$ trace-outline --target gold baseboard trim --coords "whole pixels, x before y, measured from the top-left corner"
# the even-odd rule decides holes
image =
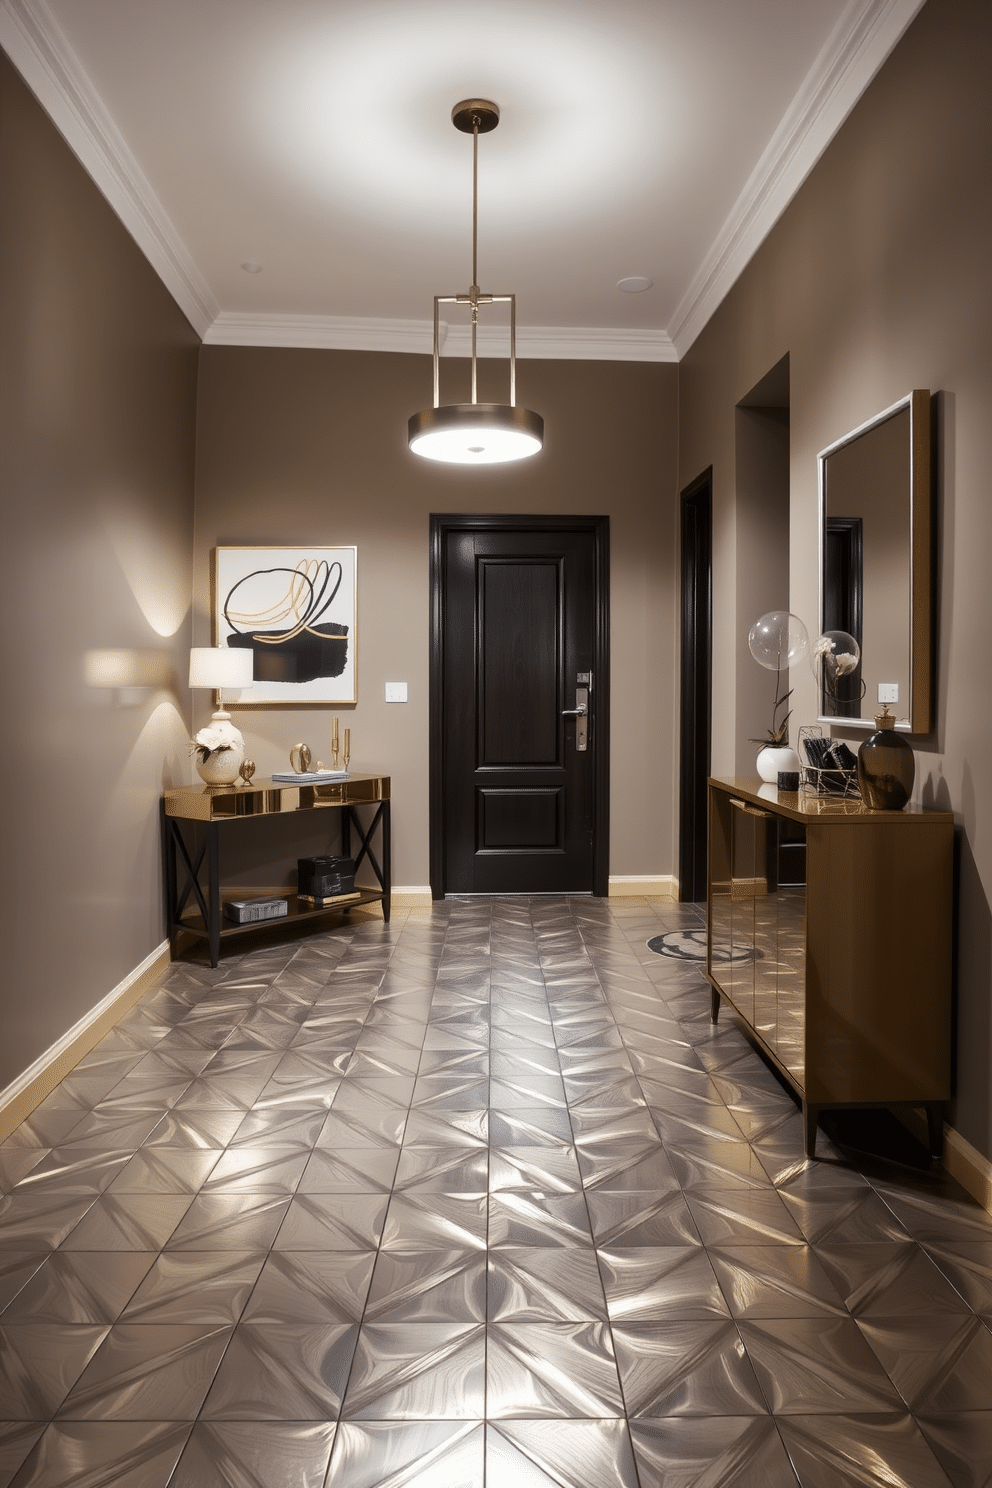
[[[945,1125],[943,1163],[945,1168],[983,1208],[992,1213],[992,1164],[953,1128]]]
[[[429,909],[433,906],[433,899],[430,885],[422,886],[413,885],[393,887],[391,891],[391,910]]]
[[[138,1001],[170,964],[169,943],[164,941],[101,1001],[0,1094],[0,1141],[4,1141],[56,1087],[100,1040]]]
[[[673,876],[642,875],[644,876],[611,876],[608,881],[608,898],[639,897],[678,900],[678,880]]]

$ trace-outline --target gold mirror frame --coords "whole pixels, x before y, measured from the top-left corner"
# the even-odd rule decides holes
[[[877,454],[884,426],[889,425],[889,434],[897,427],[891,422],[908,413],[908,431],[899,451],[899,528],[905,522],[905,566],[908,588],[895,606],[896,612],[905,601],[908,697],[893,705],[901,731],[926,735],[933,726],[932,667],[933,637],[932,583],[931,396],[929,390],[915,390],[822,450],[818,456],[819,523],[819,612],[821,633],[827,629],[828,520],[871,519],[871,482],[852,476],[853,461]],[[820,723],[852,728],[874,727],[874,716],[881,706],[876,700],[877,686],[870,686],[861,704],[861,716],[841,716],[826,709],[822,690],[819,699]],[[834,625],[828,628],[848,630],[861,641],[862,664],[868,676],[877,681],[871,635],[858,637],[852,625]],[[872,577],[870,538],[864,535],[864,579],[859,581],[867,596]],[[853,601],[861,625],[861,605]],[[880,439],[866,444],[878,430]]]

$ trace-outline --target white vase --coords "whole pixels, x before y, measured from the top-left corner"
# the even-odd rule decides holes
[[[777,785],[779,772],[797,772],[801,769],[798,754],[790,746],[777,746],[769,745],[762,748],[757,755],[756,766],[760,778],[768,784]]]
[[[197,758],[196,769],[202,780],[209,785],[230,785],[237,780],[241,765],[245,758],[245,744],[242,734],[230,721],[230,716],[225,713],[214,713],[210,727],[218,738],[228,743],[228,747],[214,750],[202,764]]]

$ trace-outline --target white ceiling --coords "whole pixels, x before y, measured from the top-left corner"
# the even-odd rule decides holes
[[[480,285],[485,291],[517,293],[519,355],[672,360],[691,344],[924,0],[420,0],[0,0],[0,41],[207,342],[428,350],[432,295],[465,291],[471,278],[471,141],[451,127],[451,105],[468,95],[493,98],[503,111],[498,130],[480,141]],[[654,281],[646,293],[622,294],[616,282],[634,274]],[[465,344],[453,328],[446,349]]]

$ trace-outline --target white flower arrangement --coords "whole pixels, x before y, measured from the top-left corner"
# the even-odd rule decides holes
[[[234,745],[234,741],[222,734],[220,730],[207,726],[199,731],[192,742],[190,748],[191,754],[199,754],[200,764],[205,764],[211,755],[232,749]]]

